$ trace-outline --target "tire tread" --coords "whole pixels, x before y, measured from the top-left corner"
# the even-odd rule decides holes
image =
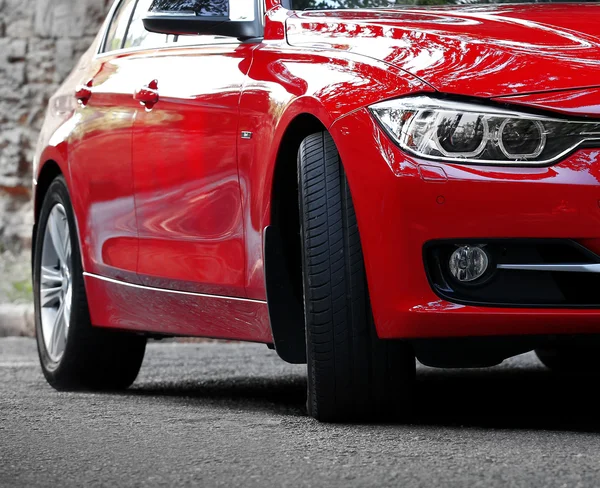
[[[357,221],[349,186],[335,145],[329,133],[323,132],[306,137],[299,150],[298,165],[300,212],[303,257],[303,267],[309,380],[308,409],[315,418],[325,421],[333,421],[362,418],[374,414],[383,414],[392,410],[404,410],[408,403],[414,370],[414,356],[405,343],[382,341],[377,337],[373,323]]]

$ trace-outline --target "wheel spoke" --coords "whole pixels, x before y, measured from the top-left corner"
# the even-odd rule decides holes
[[[61,264],[66,264],[65,247],[65,237],[64,232],[65,228],[62,224],[63,219],[59,211],[55,208],[50,215],[48,223],[48,228],[53,246]]]
[[[42,266],[41,271],[41,284],[42,288],[52,288],[58,286],[62,286],[63,278],[60,270],[47,266]]]
[[[70,329],[69,328],[71,311],[71,299],[72,295],[70,290],[65,294],[64,301],[64,318],[66,330]]]
[[[64,341],[65,337],[65,319],[64,314],[65,302],[64,299],[58,310],[53,326],[51,334],[50,343],[50,351],[53,356],[59,356],[61,352],[59,349]]]
[[[70,234],[68,227],[68,224],[65,220],[65,228],[64,251],[64,265],[70,268],[71,247],[71,243]]]
[[[40,289],[40,301],[42,307],[47,307],[55,305],[57,301],[60,302],[62,289],[62,284],[61,286],[49,287],[44,287]]]

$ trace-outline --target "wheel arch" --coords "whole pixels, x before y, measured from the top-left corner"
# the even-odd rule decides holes
[[[41,207],[48,190],[53,180],[64,173],[57,162],[53,160],[47,160],[41,167],[36,179],[36,184],[34,188],[33,202],[34,206],[34,225],[32,231],[32,250],[35,250],[38,223]],[[32,251],[31,255],[32,265],[33,267],[34,254]]]
[[[301,142],[308,136],[317,132],[328,131],[326,126],[316,115],[306,112],[295,116],[286,127],[277,151],[273,173],[271,188],[270,225],[264,229],[263,239],[265,267],[265,282],[271,327],[275,348],[280,357],[290,363],[301,364],[306,362],[306,349],[302,295],[301,255],[299,235],[299,219],[297,157]]]
[[[53,160],[48,160],[42,165],[36,180],[37,184],[36,185],[34,197],[34,217],[36,224],[37,222],[43,201],[50,185],[55,178],[64,174],[58,163]]]
[[[59,163],[57,159],[47,159],[40,165],[36,176],[33,199],[34,209],[34,225],[32,231],[32,249],[35,249],[37,230],[40,212],[47,193],[53,181],[60,176],[64,177],[68,193],[71,198],[72,210],[75,215],[75,222],[77,242],[79,243],[80,249],[82,249],[81,242],[81,234],[79,228],[79,222],[77,218],[77,212],[73,201],[70,182],[68,177],[69,175]],[[85,262],[82,250],[82,260],[84,266]],[[32,264],[33,262],[33,251],[32,253]]]

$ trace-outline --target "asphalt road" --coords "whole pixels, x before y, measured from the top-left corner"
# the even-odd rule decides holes
[[[554,378],[530,355],[521,356],[492,369],[452,371],[418,367],[419,418],[409,425],[322,425],[306,417],[304,406],[305,377],[303,368],[285,364],[263,346],[248,344],[196,344],[154,343],[149,346],[140,378],[125,394],[87,394],[57,393],[47,386],[38,367],[34,341],[26,339],[4,339],[0,341],[0,486],[183,486],[350,486],[447,487],[486,486],[561,487],[600,486],[600,382],[583,378]]]

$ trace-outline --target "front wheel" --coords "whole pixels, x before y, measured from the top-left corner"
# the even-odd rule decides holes
[[[131,385],[137,376],[145,354],[146,338],[129,333],[91,327],[74,215],[64,178],[58,177],[51,183],[42,205],[37,226],[33,255],[33,276],[36,332],[39,357],[44,375],[51,386],[61,390],[94,389],[124,389]]]
[[[302,142],[298,156],[299,197],[304,301],[308,370],[308,413],[322,421],[350,420],[407,414],[410,409],[415,370],[415,359],[411,347],[402,341],[383,341],[377,337],[370,306],[360,239],[352,200],[346,177],[335,145],[329,133],[321,132],[309,136]]]

